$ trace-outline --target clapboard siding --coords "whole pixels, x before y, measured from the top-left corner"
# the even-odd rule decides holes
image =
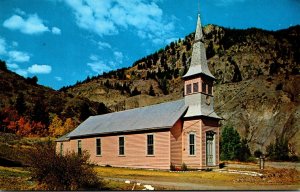
[[[200,168],[201,150],[201,139],[200,141],[201,135],[201,131],[200,133],[201,125],[200,120],[185,120],[183,126],[183,134],[182,139],[183,147],[182,158],[182,162],[186,164],[189,168]],[[195,133],[195,155],[189,155],[189,133],[191,133],[191,132]]]
[[[170,132],[171,150],[171,163],[177,167],[180,167],[182,163],[182,138],[183,122],[180,118],[172,128],[171,128]]]
[[[68,141],[63,141],[61,142],[57,142],[56,147],[56,151],[59,155],[60,154],[61,148],[61,143],[63,143],[63,155],[68,154],[66,153],[70,152],[71,147],[70,146],[70,142]]]
[[[89,138],[84,138],[80,139],[82,141],[82,150],[85,151],[86,150],[90,155],[90,161],[95,164],[102,165],[109,165],[117,167],[147,168],[160,169],[170,169],[170,132],[171,131],[167,130],[162,132],[157,132],[149,133],[154,135],[154,156],[147,156],[147,144],[146,146],[147,138],[147,133],[132,134],[109,136],[97,137]],[[124,136],[125,140],[125,154],[122,156],[119,155],[119,136]],[[96,139],[101,138],[101,143],[102,151],[101,156],[96,156]],[[77,142],[79,139],[70,140],[70,150],[77,152]]]

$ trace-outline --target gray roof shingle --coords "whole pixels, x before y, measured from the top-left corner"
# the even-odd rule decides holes
[[[133,109],[101,115],[96,116],[92,116],[79,125],[76,129],[69,133],[67,137],[77,137],[91,135],[103,134],[107,133],[128,132],[141,130],[145,130],[167,128],[171,128],[176,122],[180,117],[182,117],[187,108],[183,99],[175,101]]]

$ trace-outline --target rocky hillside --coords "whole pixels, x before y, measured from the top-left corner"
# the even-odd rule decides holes
[[[215,97],[215,109],[218,115],[224,118],[222,124],[232,124],[242,136],[248,139],[252,150],[258,149],[262,150],[279,135],[288,137],[291,147],[299,149],[300,104],[300,26],[295,26],[288,29],[277,31],[269,31],[253,28],[245,30],[230,29],[212,25],[206,25],[204,29],[206,48],[209,68],[216,78],[214,93]],[[135,62],[132,67],[121,69],[90,78],[73,86],[69,87],[63,87],[61,91],[77,96],[84,97],[96,102],[103,102],[113,111],[117,111],[132,108],[183,98],[183,82],[181,77],[187,70],[189,66],[194,34],[193,33],[180,40],[173,42],[162,49]]]

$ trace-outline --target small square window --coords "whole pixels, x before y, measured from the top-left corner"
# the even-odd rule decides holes
[[[193,83],[193,92],[196,93],[198,92],[198,83]]]
[[[186,85],[186,94],[191,94],[191,90],[192,92],[191,88],[191,84],[187,84],[189,85]]]

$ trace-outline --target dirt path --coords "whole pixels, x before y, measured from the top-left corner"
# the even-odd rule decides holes
[[[299,190],[298,186],[292,185],[249,185],[233,183],[221,184],[220,185],[212,184],[207,183],[207,184],[190,183],[184,182],[180,182],[180,178],[178,181],[174,182],[161,181],[145,180],[131,180],[131,183],[141,183],[141,185],[149,184],[159,189],[164,188],[168,190]],[[103,178],[106,180],[111,180],[124,182],[128,179],[120,178]]]

